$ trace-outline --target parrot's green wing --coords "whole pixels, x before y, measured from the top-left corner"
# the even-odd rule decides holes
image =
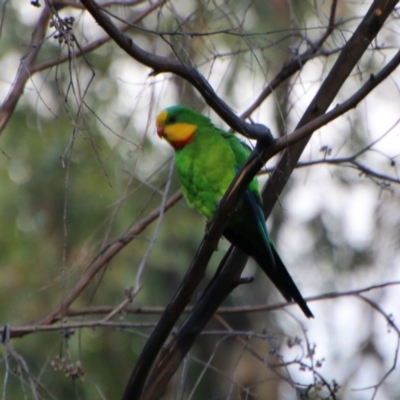
[[[248,190],[244,193],[243,200],[246,206],[251,212],[251,217],[257,224],[257,230],[262,234],[264,243],[269,254],[270,259],[274,260],[270,242],[267,231],[265,221],[261,196],[259,190],[258,182],[256,178],[254,178],[249,185]],[[223,138],[227,140],[234,154],[236,163],[235,168],[235,174],[237,174],[248,158],[251,152],[251,149],[232,134],[224,131],[220,131]],[[246,225],[246,220],[242,222]]]
[[[231,217],[224,232],[224,236],[232,243],[243,250],[248,254],[253,257],[283,295],[289,301],[296,301],[305,314],[309,317],[313,316],[302,296],[291,277],[275,248],[268,235],[266,227],[262,203],[257,180],[253,179],[248,189],[243,196],[243,200],[239,203],[237,211]],[[250,149],[233,135],[224,132],[222,135],[229,143],[235,155],[238,171],[245,162],[250,154]]]

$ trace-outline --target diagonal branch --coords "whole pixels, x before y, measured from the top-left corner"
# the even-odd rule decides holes
[[[45,316],[31,323],[39,325],[48,325],[52,324],[68,313],[68,308],[72,303],[89,284],[94,276],[120,251],[132,241],[135,237],[161,214],[171,208],[175,203],[181,199],[182,195],[179,190],[169,198],[165,203],[164,208],[160,207],[156,208],[147,216],[139,222],[121,238],[105,246],[88,266],[76,284],[71,288],[67,294],[53,310]],[[27,332],[11,332],[11,337],[18,337],[23,336]]]
[[[344,47],[326,79],[323,83],[298,124],[296,130],[300,129],[305,125],[325,113],[351,72],[357,64],[372,41],[376,36],[398,2],[398,0],[375,0],[369,9],[359,26]],[[263,191],[264,210],[266,215],[269,215],[273,207],[289,178],[309,140],[309,137],[300,141],[295,145],[287,147],[275,170],[268,181]]]
[[[22,94],[27,81],[37,72],[65,63],[73,58],[77,58],[95,50],[107,42],[112,39],[107,35],[99,38],[84,46],[78,46],[74,51],[59,57],[53,58],[34,64],[35,59],[42,46],[46,29],[50,19],[50,12],[46,3],[44,9],[40,17],[33,33],[29,52],[22,58],[20,66],[11,88],[0,109],[0,135],[6,126]],[[120,27],[120,31],[125,31],[133,24],[135,24],[142,20],[149,14],[156,9],[162,6],[168,0],[161,0],[151,5],[146,9],[133,17],[131,21]],[[64,7],[69,6],[76,8],[83,8],[83,6],[75,2],[60,1],[51,3],[54,6],[60,6]],[[108,4],[103,3],[102,7],[118,3],[111,0]],[[132,6],[143,0],[130,2]],[[127,1],[120,5],[129,5]]]
[[[40,16],[37,24],[32,34],[31,41],[29,45],[29,50],[21,60],[17,73],[9,92],[0,109],[0,133],[3,130],[14,110],[26,84],[31,75],[30,69],[35,61],[43,43],[46,31],[50,18],[50,12],[47,6],[45,6]]]
[[[97,39],[84,46],[77,48],[72,54],[68,54],[55,58],[43,61],[31,67],[29,71],[31,75],[39,71],[50,68],[56,65],[59,65],[70,60],[72,58],[76,58],[95,50],[112,39],[109,37],[111,36],[105,35]],[[129,29],[132,24],[136,24],[144,19],[148,15],[153,11],[161,7],[168,0],[160,0],[153,4],[143,11],[133,17],[130,21],[126,21],[124,25],[118,28],[123,32]],[[74,3],[74,7],[78,7],[78,3]],[[107,6],[103,2],[102,7]],[[125,6],[128,3],[123,2]],[[0,127],[1,130],[1,124]]]
[[[313,57],[320,49],[323,44],[332,33],[334,28],[337,4],[337,0],[332,1],[330,16],[327,29],[326,30],[319,40],[314,43],[300,55],[298,55],[295,59],[284,65],[278,73],[264,89],[253,103],[241,116],[243,118],[248,118],[263,102],[279,85],[304,67],[305,63]]]
[[[269,144],[272,140],[272,136],[268,128],[255,124],[250,124],[239,118],[221,98],[219,98],[204,76],[195,67],[184,64],[179,60],[156,55],[146,51],[141,48],[129,37],[121,32],[115,25],[111,19],[100,7],[94,0],[81,0],[82,3],[96,21],[107,33],[127,54],[140,63],[153,69],[152,75],[169,72],[186,80],[196,88],[210,107],[217,112],[224,121],[235,131],[241,133],[247,137],[264,141]]]

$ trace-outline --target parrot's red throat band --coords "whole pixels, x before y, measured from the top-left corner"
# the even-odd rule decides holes
[[[194,138],[194,134],[191,134],[193,135],[184,140],[172,142],[170,142],[172,147],[176,150],[182,149],[184,147]]]

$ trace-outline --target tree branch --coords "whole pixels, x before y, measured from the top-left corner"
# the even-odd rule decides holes
[[[305,125],[325,113],[339,91],[341,87],[348,77],[373,39],[378,33],[386,20],[393,10],[398,2],[397,0],[375,0],[360,24],[352,36],[343,48],[337,60],[316,95],[298,124],[296,130],[300,129]],[[268,216],[287,182],[310,138],[306,138],[296,144],[286,149],[275,170],[268,181],[263,191],[264,211]],[[283,137],[281,141],[286,140]]]
[[[54,323],[64,316],[68,314],[68,308],[72,303],[82,292],[89,284],[94,276],[103,268],[104,268],[111,259],[137,236],[142,231],[152,222],[157,219],[162,211],[159,206],[138,223],[122,237],[104,247],[89,265],[78,281],[74,286],[53,310],[45,316],[30,323],[33,325],[49,325]],[[178,191],[168,199],[165,204],[164,212],[171,208],[176,202],[180,200],[182,196],[181,191]],[[11,332],[11,337],[18,337],[23,336],[26,332],[16,332]]]
[[[261,93],[255,101],[241,116],[244,119],[249,117],[263,102],[280,84],[303,68],[307,61],[311,59],[316,54],[328,37],[332,34],[334,27],[337,4],[337,0],[332,1],[330,16],[328,26],[321,38],[314,43],[300,55],[288,63],[284,65],[278,73]]]
[[[152,323],[117,321],[110,321],[103,318],[95,321],[65,322],[58,324],[43,325],[34,323],[17,326],[12,326],[6,325],[0,326],[0,332],[4,332],[7,328],[10,337],[21,337],[28,334],[36,332],[45,332],[70,329],[99,327],[112,328],[151,328],[157,325]],[[314,302],[346,297],[357,297],[364,301],[366,298],[360,295],[371,291],[378,290],[393,286],[400,286],[400,281],[391,281],[354,290],[338,292],[329,292],[314,296],[305,297],[306,302]],[[251,313],[266,312],[283,309],[297,304],[294,302],[281,302],[267,305],[263,304],[248,306],[219,307],[214,315],[248,314]],[[104,314],[109,314],[114,312],[116,308],[112,306],[95,306],[76,309],[69,309],[63,314],[62,318],[79,317],[87,315]],[[164,313],[165,307],[150,307],[129,305],[120,310],[127,314],[144,315],[158,315]],[[186,307],[183,313],[191,313],[195,307]],[[203,331],[202,334],[211,334],[213,333]],[[60,322],[59,318],[56,322]]]
[[[268,128],[255,124],[249,124],[235,114],[230,108],[215,92],[203,75],[194,67],[185,64],[179,60],[175,60],[170,58],[159,56],[144,50],[134,43],[133,39],[123,33],[115,26],[110,17],[103,12],[97,3],[92,0],[81,0],[82,3],[96,21],[121,48],[136,61],[153,69],[152,75],[156,75],[162,73],[172,73],[184,79],[193,85],[199,92],[210,107],[219,114],[222,119],[235,131],[240,133],[247,137],[259,140],[263,140],[266,143],[272,143],[272,136]]]
[[[42,46],[46,31],[50,18],[50,12],[47,6],[45,6],[40,16],[37,24],[32,34],[28,52],[22,58],[15,78],[9,92],[0,109],[0,133],[1,133],[12,114],[27,82],[31,75],[30,70]]]
[[[42,46],[46,29],[48,25],[51,15],[46,3],[33,33],[29,51],[23,58],[12,86],[0,109],[0,134],[3,132],[22,94],[27,81],[36,73],[49,68],[60,65],[72,59],[88,54],[106,43],[111,39],[108,34],[82,47],[79,46],[74,52],[70,52],[62,56],[43,61],[34,65],[34,62]],[[163,5],[168,0],[160,0],[150,6],[145,10],[134,16],[132,20],[119,28],[122,31],[127,30],[131,25],[139,22],[153,11]],[[79,3],[62,1],[58,2],[53,1],[52,5],[64,7],[69,6],[76,8],[84,8]],[[111,1],[106,4],[102,3],[102,7],[109,5],[115,5],[119,2]],[[138,1],[130,1],[130,5],[140,4],[142,0]],[[127,6],[129,2],[120,2]]]

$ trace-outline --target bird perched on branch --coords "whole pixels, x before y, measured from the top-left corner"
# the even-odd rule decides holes
[[[217,210],[218,204],[241,167],[249,156],[250,150],[235,136],[214,126],[210,119],[189,108],[178,105],[166,109],[160,112],[156,120],[158,136],[166,140],[175,149],[175,159],[177,172],[182,186],[182,192],[188,203],[193,206],[210,221]],[[295,301],[307,317],[314,317],[291,277],[268,236],[263,213],[262,202],[256,177],[254,178],[230,218],[223,232],[223,236],[234,245],[256,260],[258,264],[278,289],[287,301]]]

